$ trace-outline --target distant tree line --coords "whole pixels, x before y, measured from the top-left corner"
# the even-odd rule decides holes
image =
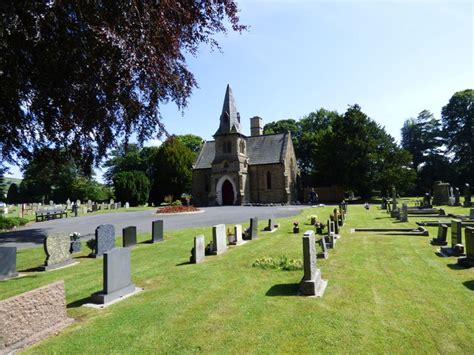
[[[104,164],[106,171],[104,175],[107,184],[101,184],[94,180],[91,167],[84,171],[65,150],[44,148],[35,152],[32,159],[23,166],[23,179],[19,186],[14,183],[10,185],[5,199],[10,203],[35,202],[47,203],[52,200],[58,203],[65,202],[68,198],[72,201],[79,199],[83,201],[87,200],[104,201],[114,197],[117,201],[128,202],[133,206],[139,205],[149,202],[157,204],[162,202],[165,196],[171,195],[178,200],[183,193],[189,193],[191,189],[192,169],[192,164],[203,142],[201,137],[190,135],[173,136],[168,139],[159,147],[149,147],[141,148],[135,144],[122,145],[111,152],[110,157]]]
[[[270,123],[264,126],[264,135],[291,131],[303,183],[310,186],[326,186],[339,185],[364,197],[370,197],[373,191],[379,191],[385,194],[394,185],[400,193],[407,194],[425,192],[437,179],[455,183],[474,181],[474,151],[474,99],[473,90],[466,90],[454,94],[447,105],[442,110],[442,121],[436,120],[429,111],[422,111],[417,119],[407,119],[402,129],[402,141],[400,145],[378,124],[367,116],[358,105],[350,106],[344,114],[326,110],[322,108],[305,116],[299,120],[287,119]]]
[[[423,193],[432,186],[434,181],[440,180],[451,183],[454,187],[474,182],[474,90],[465,90],[456,93],[452,96],[447,105],[442,108],[441,115],[441,120],[435,118],[433,114],[427,110],[420,112],[416,118],[410,118],[405,121],[401,130],[401,146],[412,154],[411,167],[417,172],[416,179],[416,193]]]

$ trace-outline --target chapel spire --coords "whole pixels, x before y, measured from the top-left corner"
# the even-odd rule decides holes
[[[222,111],[220,118],[220,126],[215,135],[223,134],[236,133],[241,133],[240,122],[240,115],[237,111],[233,94],[230,86],[228,83],[226,90]]]

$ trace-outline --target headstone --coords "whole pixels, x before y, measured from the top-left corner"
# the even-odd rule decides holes
[[[123,208],[122,207],[122,202],[118,202],[117,205],[117,209]]]
[[[455,206],[459,206],[461,205],[460,200],[460,190],[457,186],[454,190],[454,204]]]
[[[164,230],[164,224],[163,220],[156,220],[152,222],[152,230],[151,243],[163,242],[164,240],[163,232]]]
[[[431,200],[431,196],[428,192],[424,194],[422,207],[425,208],[432,208]]]
[[[244,243],[242,236],[242,226],[239,224],[238,224],[234,226],[235,244],[238,246]]]
[[[93,257],[100,257],[104,255],[104,253],[115,248],[115,231],[114,226],[109,224],[104,224],[106,225],[101,225],[96,228],[95,233],[95,243],[96,241],[95,253],[90,255]]]
[[[204,261],[205,257],[205,242],[204,235],[199,235],[194,237],[194,246],[192,254],[191,262],[196,264],[201,263]]]
[[[327,249],[325,238],[324,236],[320,238],[319,243],[322,250],[322,251],[317,253],[317,258],[327,259],[329,255]]]
[[[470,207],[472,206],[471,197],[471,191],[469,183],[466,183],[464,187],[464,207]]]
[[[432,239],[431,242],[432,245],[443,245],[441,246],[447,245],[447,241],[446,240],[447,236],[448,226],[444,224],[439,224],[438,228],[438,232],[437,237]]]
[[[317,259],[314,233],[313,231],[306,231],[302,239],[303,245],[303,255],[304,275],[300,283],[299,294],[306,296],[313,296],[322,297],[326,288],[327,284],[326,280],[321,279],[321,273],[316,264]]]
[[[61,330],[73,322],[74,320],[68,317],[67,313],[64,281],[61,280],[0,301],[0,354],[12,354],[48,337],[57,335]]]
[[[332,219],[331,222],[335,223],[334,224],[333,228],[334,232],[335,235],[339,235],[339,227],[337,221],[336,221]],[[334,218],[333,215],[332,217]]]
[[[249,227],[250,240],[254,240],[258,238],[258,218],[256,217],[252,218],[250,218],[250,229]]]
[[[97,202],[93,202],[92,205],[92,212],[96,212],[98,210],[98,206]]]
[[[66,202],[67,205],[67,209],[70,210],[71,208],[71,200],[68,198]]]
[[[396,191],[395,187],[392,187],[392,206],[391,210],[393,211],[397,210],[397,202]]]
[[[219,224],[214,226],[213,227],[213,249],[214,247],[213,253],[217,255],[222,253],[226,251],[227,249],[227,245],[226,234],[225,225],[223,224]]]
[[[114,199],[110,199],[109,204],[112,205],[115,203]]]
[[[17,247],[0,247],[0,281],[16,277],[18,276],[16,269],[16,255]]]
[[[451,224],[451,246],[446,246],[440,248],[441,253],[448,256],[459,256],[463,255],[462,244],[462,221],[457,219],[452,219]]]
[[[122,229],[123,241],[123,247],[129,247],[133,246],[137,244],[137,227],[135,226],[128,226],[128,227]]]
[[[268,220],[268,224],[266,228],[265,229],[266,231],[270,231],[270,232],[274,230],[274,226],[273,217],[269,219]]]
[[[400,214],[400,221],[403,222],[407,222],[408,220],[408,208],[406,203],[403,203],[402,206]]]
[[[50,207],[54,206],[54,201],[50,200],[49,202],[49,206],[52,206]]]
[[[79,207],[81,204],[81,200],[79,199],[77,200],[76,201],[76,205]]]
[[[130,208],[129,202],[126,202],[125,204],[125,208],[128,209]]]
[[[462,265],[466,267],[474,267],[474,227],[466,227],[465,230],[465,252],[466,256],[458,258],[458,264]]]
[[[131,280],[131,265],[130,248],[115,248],[104,253],[103,270],[103,291],[91,295],[92,302],[100,304],[105,304],[122,297],[135,291],[135,286]]]
[[[450,188],[450,184],[448,183],[444,183],[440,181],[436,181],[433,186],[433,205],[449,205]]]
[[[62,233],[57,234],[49,235],[43,240],[44,249],[46,256],[45,265],[39,267],[39,270],[46,271],[69,265],[74,262],[71,255],[70,250],[71,239],[68,234]]]
[[[470,211],[469,220],[470,220],[474,221],[474,209],[470,209]]]

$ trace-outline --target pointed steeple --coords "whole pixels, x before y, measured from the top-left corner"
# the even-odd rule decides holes
[[[240,115],[237,111],[233,94],[230,86],[228,83],[226,90],[222,111],[220,118],[220,126],[215,135],[233,133],[241,133],[240,122]]]

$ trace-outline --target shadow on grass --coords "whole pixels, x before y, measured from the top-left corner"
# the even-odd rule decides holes
[[[192,264],[190,261],[186,261],[178,264],[175,265],[178,266],[188,265]]]
[[[18,271],[19,273],[26,272],[42,272],[44,271],[40,269],[40,266],[36,266],[38,267],[34,267],[27,269],[20,270]]]
[[[438,251],[435,252],[435,256],[436,255],[439,257],[444,257],[442,258],[447,257],[445,255],[438,250]]]
[[[462,266],[456,263],[457,264],[447,264],[448,267],[453,270],[463,270],[466,268]]]
[[[469,280],[471,281],[467,281],[462,284],[467,288],[472,291],[474,291],[474,280]]]
[[[266,292],[266,296],[297,296],[298,289],[299,285],[294,283],[290,283],[292,284],[278,284],[273,286]]]
[[[384,219],[388,219],[392,218],[389,216],[385,216],[387,217],[378,217],[374,218],[377,220]]]
[[[90,301],[90,297],[86,297],[75,301],[68,304],[67,303],[67,308],[76,308],[80,307],[84,304],[89,302]]]

